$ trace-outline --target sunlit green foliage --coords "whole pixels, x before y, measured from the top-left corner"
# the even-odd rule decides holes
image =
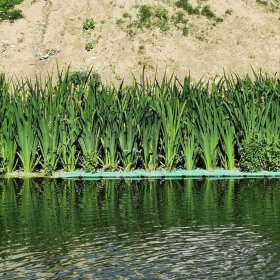
[[[188,0],[179,0],[175,2],[175,6],[187,12],[188,14],[193,15],[201,15],[206,17],[210,20],[213,20],[217,22],[222,22],[223,20],[223,19],[217,16],[211,9],[209,5],[204,5],[202,8],[201,5],[193,6],[191,2]]]
[[[46,81],[38,79],[34,82],[28,81],[7,81],[3,75],[0,78],[0,165],[2,173],[22,168],[26,173],[41,169],[47,173],[60,169],[72,171],[78,168],[93,172],[99,169],[110,170],[128,170],[140,168],[151,170],[162,168],[169,170],[183,167],[189,170],[197,168],[213,169],[219,167],[227,169],[241,168],[249,171],[262,169],[279,170],[280,115],[279,100],[280,85],[278,76],[272,77],[255,73],[254,78],[247,77],[225,76],[217,82],[195,82],[187,76],[182,84],[177,78],[148,80],[143,76],[140,81],[135,80],[131,85],[126,86],[122,84],[118,87],[101,83],[100,77],[89,73],[83,73],[83,80],[74,79],[69,70],[64,73],[60,73],[57,80],[50,76]],[[255,135],[259,135],[265,145],[260,151],[266,151],[259,166],[247,160],[255,159],[256,152],[249,140]]]
[[[20,10],[15,8],[15,6],[23,2],[23,0],[0,0],[0,22],[3,21],[7,20],[10,21],[14,21],[23,17],[22,11]]]
[[[140,5],[138,8],[138,12],[137,19],[134,23],[137,27],[141,28],[145,27],[146,28],[159,27],[162,31],[166,31],[169,27],[168,26],[169,16],[168,12],[165,7],[160,6]]]

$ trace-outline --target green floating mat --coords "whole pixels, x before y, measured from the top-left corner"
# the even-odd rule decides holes
[[[140,170],[125,172],[104,172],[88,173],[80,171],[70,172],[60,172],[57,176],[61,178],[74,179],[86,179],[90,180],[99,179],[119,179],[123,178],[130,179],[159,178],[165,179],[188,178],[201,178],[205,177],[214,178],[258,178],[267,177],[280,178],[280,172],[272,172],[268,171],[254,172],[251,173],[247,172],[243,172],[236,170],[231,171],[229,170],[214,170],[210,171],[197,169],[199,170],[187,171],[189,170],[164,171],[154,171],[150,172],[148,171]]]

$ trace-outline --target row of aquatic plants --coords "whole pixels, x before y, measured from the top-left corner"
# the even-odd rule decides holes
[[[269,76],[259,73],[252,78],[248,76],[242,78],[235,75],[225,76],[215,81],[193,81],[189,76],[180,81],[175,77],[150,80],[143,75],[139,82],[135,79],[130,85],[122,85],[118,86],[102,84],[96,75],[89,72],[87,76],[72,75],[69,70],[59,74],[56,80],[50,77],[43,81],[38,78],[35,82],[27,79],[19,81],[8,80],[2,75],[0,79],[0,142],[1,170],[5,173],[20,170],[31,172],[42,170],[47,173],[57,170],[73,171],[80,168],[93,172],[99,169],[114,171],[118,169],[129,170],[139,168],[150,170],[165,168],[169,170],[180,168],[191,170],[197,168],[213,169],[220,167],[227,169],[240,168],[244,170],[256,171],[260,169],[279,170],[280,164],[280,81],[278,76]]]

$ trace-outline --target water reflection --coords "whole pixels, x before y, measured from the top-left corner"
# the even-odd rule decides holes
[[[0,182],[0,279],[13,279],[26,277],[28,279],[122,279],[207,279],[211,278],[248,279],[278,279],[280,275],[279,265],[280,257],[280,180],[274,179],[255,180],[223,180],[219,181],[203,180],[191,180],[165,181],[155,180],[133,181],[98,181],[28,180],[5,180]]]

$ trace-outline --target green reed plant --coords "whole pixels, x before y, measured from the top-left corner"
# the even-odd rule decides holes
[[[88,172],[95,172],[98,166],[100,147],[100,138],[101,134],[100,130],[100,123],[98,119],[98,115],[95,106],[92,93],[86,100],[84,108],[80,108],[80,125],[81,135],[79,139],[79,142],[83,159],[82,164],[84,169]]]
[[[264,140],[265,138],[266,149],[265,147],[266,152],[266,156],[265,169],[273,171],[279,171],[280,169],[280,106],[276,103],[278,102],[273,102],[271,106],[271,110],[270,111],[269,116],[266,120],[264,129],[262,129],[263,135]]]
[[[118,124],[117,122],[119,113],[117,103],[116,96],[118,92],[115,87],[111,86],[107,88],[102,87],[98,96],[97,104],[98,111],[100,115],[101,124],[101,133],[100,137],[102,149],[102,156],[100,160],[104,169],[112,171],[117,170],[119,162],[118,132],[119,130]]]
[[[182,115],[183,115],[186,103],[184,102],[180,102],[178,98],[176,96],[170,100],[166,101],[160,98],[157,98],[154,105],[157,112],[161,121],[162,127],[162,143],[164,154],[164,162],[167,169],[171,170],[175,167],[178,155],[179,144],[180,130],[182,126]]]
[[[143,120],[148,105],[147,98],[140,97],[135,88],[131,87],[123,89],[121,94],[118,99],[117,106],[118,116],[119,138],[119,142],[121,161],[123,167],[126,171],[131,169],[135,167],[140,156],[139,139],[140,124]]]
[[[280,117],[279,119],[280,113],[280,107],[276,100],[274,101],[276,102],[272,102],[270,110],[268,115],[265,120],[264,124],[262,128],[262,132],[264,136],[264,137],[269,144],[271,144],[279,142],[280,138]]]
[[[205,92],[205,85],[201,80],[195,83],[192,82],[190,75],[184,79],[184,83],[181,85],[182,89],[182,93],[183,100],[187,101],[186,109],[183,115],[183,126],[181,130],[181,151],[183,159],[184,169],[191,170],[195,168],[197,163],[199,159],[199,155],[200,149],[198,138],[197,119],[197,106],[196,102],[197,98],[203,93],[203,96],[207,97],[207,92]]]
[[[60,135],[59,135],[61,143],[61,163],[65,171],[74,171],[77,165],[79,158],[79,153],[77,147],[80,132],[79,128],[77,112],[74,101],[68,103],[68,105],[65,104],[65,111],[63,116],[61,120],[60,129]]]
[[[139,82],[135,79],[131,85],[125,86],[122,82],[119,87],[103,83],[90,72],[84,72],[83,81],[77,82],[68,69],[64,72],[58,70],[58,77],[50,76],[45,80],[38,78],[34,80],[8,80],[0,74],[0,166],[2,172],[10,172],[23,166],[24,172],[31,172],[40,167],[48,174],[60,168],[69,171],[82,167],[85,171],[95,172],[99,166],[107,170],[123,169],[128,170],[143,167],[147,170],[154,170],[162,165],[169,170],[181,167],[188,169],[201,168],[213,169],[217,167],[231,169],[249,164],[250,169],[257,169],[256,163],[246,163],[243,155],[254,155],[253,148],[247,143],[257,133],[265,143],[265,154],[262,158],[262,168],[276,171],[280,133],[280,85],[278,76],[267,76],[261,73],[254,73],[254,77],[226,76],[218,80],[194,82],[189,75],[182,83],[175,77],[159,79],[146,79],[144,72]],[[246,143],[248,150],[239,148]]]
[[[219,148],[218,150],[219,138],[219,125],[220,119],[215,107],[216,102],[209,98],[200,98],[200,103],[196,103],[197,116],[196,127],[196,131],[198,142],[200,146],[201,157],[205,167],[208,171],[209,170],[217,168]]]
[[[0,171],[4,173],[8,172],[8,173],[12,172],[15,166],[17,146],[17,143],[15,137],[15,121],[14,106],[12,106],[11,96],[9,94],[9,89],[10,91],[9,85],[6,81],[4,75],[0,75],[0,98],[1,102],[0,111]]]
[[[251,136],[252,131],[258,131],[258,132],[262,130],[267,119],[270,111],[273,99],[270,95],[264,97],[262,92],[260,92],[258,87],[251,78],[247,77],[242,81],[240,77],[236,77],[236,81],[230,81],[230,79],[225,79],[229,89],[227,96],[230,100],[228,102],[224,102],[224,105],[227,110],[228,114],[235,126],[242,135],[244,139]]]
[[[53,96],[52,92],[55,90],[50,83],[47,83],[45,90],[41,90],[38,98],[39,100],[37,107],[36,115],[38,118],[38,129],[37,127],[39,142],[39,146],[42,157],[41,163],[43,168],[46,173],[50,173],[56,170],[58,164],[61,151],[60,130],[60,113],[62,110],[60,103],[61,97],[58,95]]]
[[[130,170],[135,163],[137,155],[138,150],[136,141],[139,134],[139,128],[137,122],[138,121],[135,117],[134,115],[123,112],[123,117],[119,119],[119,123],[118,125],[119,131],[118,135],[119,145],[121,153],[121,162],[125,171],[126,171]]]
[[[60,137],[59,130],[60,129],[59,122],[59,115],[52,115],[46,111],[42,113],[41,119],[38,120],[38,134],[40,150],[42,155],[42,165],[45,172],[50,173],[56,170],[61,150],[61,143],[59,137]]]
[[[235,129],[233,124],[227,119],[226,120],[222,120],[219,124],[220,139],[222,151],[221,152],[222,164],[225,169],[232,170],[235,168],[235,132],[236,134]]]
[[[14,136],[15,136],[15,122],[14,113],[11,109],[13,107],[9,107],[7,111],[5,113],[5,118],[1,120],[0,139],[0,153],[1,161],[0,165],[1,171],[5,173],[9,173],[13,171],[15,167],[16,163],[17,147],[17,142]]]
[[[114,171],[117,170],[118,165],[119,161],[118,158],[117,137],[118,128],[116,123],[112,123],[109,125],[108,123],[106,127],[104,127],[101,136],[101,141],[104,153],[102,162],[104,170]]]
[[[38,144],[37,129],[36,131],[37,124],[34,118],[34,110],[33,105],[26,107],[26,104],[30,103],[32,104],[32,100],[27,96],[22,97],[18,97],[14,106],[16,110],[15,116],[16,122],[16,133],[19,150],[18,155],[23,167],[24,172],[33,172],[34,168],[38,164],[39,160],[37,156],[38,148]]]
[[[151,117],[151,119],[148,117],[143,123],[141,126],[140,131],[142,147],[143,162],[145,170],[152,171],[156,169],[158,167],[159,163],[159,143],[161,127],[161,122],[155,117]]]
[[[61,96],[60,103],[60,123],[59,136],[61,148],[60,158],[60,162],[62,166],[65,171],[74,171],[76,167],[79,160],[80,151],[78,149],[78,140],[80,135],[79,118],[79,108],[81,91],[84,87],[83,83],[81,88],[73,84],[70,79],[70,71],[68,68],[64,75],[60,72],[57,83],[56,88],[56,95]]]
[[[184,167],[188,170],[192,170],[195,168],[197,160],[199,149],[196,133],[193,123],[188,119],[187,119],[181,133],[182,134],[181,138],[182,154],[183,152]]]

